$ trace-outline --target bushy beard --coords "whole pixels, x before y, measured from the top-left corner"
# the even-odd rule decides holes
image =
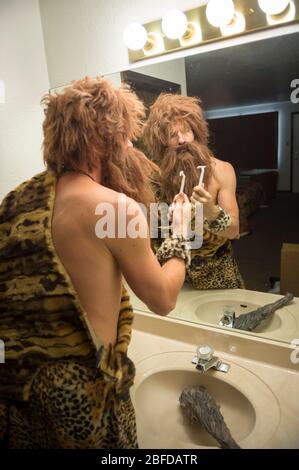
[[[206,166],[204,180],[206,187],[211,176],[212,154],[208,147],[197,142],[193,142],[182,145],[168,148],[161,160],[160,167],[160,193],[162,200],[168,203],[171,203],[175,195],[179,192],[181,183],[180,171],[184,171],[186,178],[184,191],[190,199],[194,187],[198,185],[199,181],[200,171],[197,166],[202,165]]]

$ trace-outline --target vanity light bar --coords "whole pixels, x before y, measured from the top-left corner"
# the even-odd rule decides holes
[[[125,28],[123,39],[128,48],[129,62],[135,62],[143,59],[225,39],[229,37],[238,36],[265,29],[275,28],[283,24],[299,22],[299,0],[209,0],[206,4],[197,8],[183,12],[176,10],[170,10],[159,20],[142,25],[134,23]]]

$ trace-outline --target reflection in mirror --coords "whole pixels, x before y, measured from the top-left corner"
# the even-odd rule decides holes
[[[179,94],[199,98],[209,130],[209,143],[198,155],[211,154],[215,179],[206,179],[204,188],[212,197],[214,206],[224,206],[224,212],[234,211],[234,197],[239,211],[239,238],[233,231],[224,233],[227,244],[219,242],[216,250],[208,253],[198,251],[199,264],[193,263],[194,270],[187,278],[171,316],[185,320],[234,330],[234,325],[240,324],[242,318],[260,318],[256,325],[248,330],[255,334],[287,342],[299,337],[299,300],[282,296],[289,292],[298,297],[299,241],[299,79],[299,33],[288,35],[192,56],[145,67],[119,74],[119,80],[128,81],[149,109],[161,92]],[[173,118],[167,131],[168,147],[156,145],[155,150],[160,148],[161,153],[156,156],[150,144],[154,142],[150,132],[138,144],[165,169],[165,156],[170,147],[179,147],[181,137],[184,145],[202,140],[205,144],[204,123],[200,134],[195,114],[188,119],[176,115],[172,105]],[[181,183],[179,172],[185,168],[187,196],[192,197],[195,180],[190,177],[200,159],[195,159],[189,167],[182,167],[181,148],[166,179],[159,180],[159,190],[166,198],[170,188],[175,196]],[[148,311],[147,307],[131,292],[134,309]],[[204,216],[213,222],[221,213],[220,207],[218,213],[204,210]],[[229,263],[211,263],[207,269],[209,259],[229,259]],[[191,131],[194,138],[186,142],[186,135]],[[232,246],[234,255],[229,258],[228,246]],[[232,193],[234,174],[236,178],[236,190]],[[158,112],[167,110],[167,102]],[[211,237],[220,235],[211,229]],[[200,193],[197,200],[201,200],[206,194]],[[225,278],[233,279],[234,283],[225,282]],[[156,123],[152,118],[150,131]],[[195,283],[197,277],[203,281]],[[227,201],[225,191],[229,194]]]
[[[290,342],[299,337],[299,302],[297,297],[284,306],[276,305],[277,300],[288,292],[299,298],[299,226],[298,214],[299,202],[299,54],[298,49],[299,33],[287,35],[138,68],[124,72],[111,74],[107,77],[117,86],[123,81],[130,83],[145,104],[148,111],[161,93],[171,93],[200,97],[205,118],[209,128],[209,149],[218,160],[228,162],[233,166],[236,177],[236,199],[239,211],[239,238],[231,241],[235,260],[246,289],[237,289],[222,285],[212,289],[199,288],[188,282],[183,286],[175,308],[169,315],[182,320],[211,325],[241,332],[234,328],[234,320],[247,314],[260,315],[260,309],[271,304],[267,311],[267,318],[261,320],[251,333],[278,340]],[[149,312],[148,308],[130,291],[132,303],[136,310]],[[150,154],[142,139],[134,144]],[[175,167],[175,177],[170,180],[171,184],[179,174],[179,168]]]

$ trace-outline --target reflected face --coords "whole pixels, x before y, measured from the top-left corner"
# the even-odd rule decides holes
[[[192,143],[194,140],[194,135],[192,130],[189,126],[189,125],[183,122],[179,122],[177,123],[173,123],[171,127],[169,128],[168,137],[168,143],[169,147],[175,147],[189,143]]]

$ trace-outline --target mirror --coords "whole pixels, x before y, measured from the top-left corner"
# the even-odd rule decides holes
[[[299,299],[295,298],[290,304],[278,309],[250,331],[234,328],[234,320],[258,310],[257,315],[261,314],[259,309],[280,299],[281,295],[290,292],[299,297],[299,99],[299,32],[188,56],[111,74],[106,76],[117,86],[123,81],[130,83],[148,109],[162,92],[200,97],[210,133],[209,147],[218,159],[230,162],[234,168],[237,180],[236,200],[239,208],[240,238],[232,241],[234,257],[245,284],[245,289],[228,288],[224,289],[197,289],[189,282],[185,283],[179,295],[176,307],[168,316],[184,321],[198,323],[239,333],[251,334],[283,342],[299,341]],[[129,288],[132,304],[135,310],[151,313],[145,304],[144,305]],[[136,143],[144,150],[143,141]]]
[[[299,263],[299,159],[299,33],[282,36],[209,52],[138,68],[109,76],[117,85],[122,80],[130,83],[147,106],[151,105],[162,91],[200,97],[210,132],[209,146],[218,159],[230,162],[234,167],[237,178],[237,197],[240,219],[240,239],[232,241],[234,255],[245,284],[245,290],[235,289],[198,290],[189,283],[185,283],[178,299],[177,305],[170,315],[181,320],[207,324],[240,332],[241,330],[231,328],[230,319],[254,311],[279,299],[275,294],[290,292],[299,297],[298,269]],[[281,341],[290,342],[299,337],[299,300],[294,300],[291,304],[277,310],[249,333]],[[147,307],[131,292],[134,309],[148,312]]]

